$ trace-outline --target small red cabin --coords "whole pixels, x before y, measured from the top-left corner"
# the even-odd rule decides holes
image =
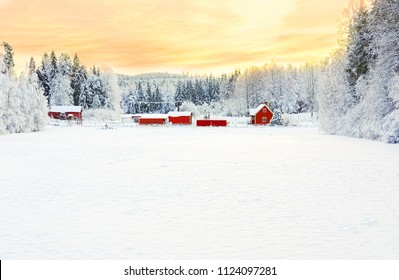
[[[217,127],[226,127],[227,125],[227,120],[219,120],[206,119],[202,120],[197,120],[197,126],[206,127],[212,126]]]
[[[76,120],[80,122],[82,122],[82,114],[83,110],[82,106],[52,106],[48,114],[49,117],[54,119],[67,120]]]
[[[268,102],[263,103],[265,104],[261,104],[255,109],[250,109],[250,124],[257,125],[266,125],[270,123],[273,117],[273,113],[268,106]]]
[[[161,125],[165,124],[167,120],[167,116],[166,115],[158,114],[150,114],[146,115],[141,115],[141,116],[138,121],[139,124],[142,125]]]
[[[192,119],[193,115],[192,112],[169,112],[168,115],[168,121],[173,124],[186,125],[191,125],[192,123]]]

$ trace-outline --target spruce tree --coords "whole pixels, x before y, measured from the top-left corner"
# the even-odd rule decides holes
[[[44,92],[44,96],[45,96],[49,105],[50,101],[50,91],[51,87],[50,66],[50,58],[47,53],[44,53],[41,64],[37,71],[36,70],[38,77],[40,86],[42,87]]]
[[[141,82],[138,82],[136,88],[136,93],[138,108],[138,113],[145,113],[146,111],[146,102]]]
[[[350,88],[350,92],[353,98],[352,106],[358,103],[361,97],[362,93],[356,91],[356,83],[361,76],[367,74],[373,62],[373,57],[370,46],[372,38],[369,21],[369,14],[365,5],[364,0],[360,0],[355,2],[353,6],[352,17],[350,20],[347,47],[347,66],[346,70]]]
[[[13,49],[7,42],[3,42],[3,45],[5,53],[3,59],[4,65],[5,63],[5,68],[3,71],[3,73],[9,73],[9,74],[13,73],[13,69],[15,65],[13,55],[14,55],[13,50]]]
[[[72,74],[72,63],[69,55],[64,53],[60,55],[58,62],[58,70],[62,76],[71,76]]]
[[[87,108],[86,98],[87,90],[86,83],[87,85],[87,72],[86,68],[82,65],[81,64],[77,54],[75,54],[72,66],[71,73],[71,85],[73,92],[73,99],[74,105],[78,106],[79,105],[84,107]]]
[[[31,57],[29,64],[29,75],[33,75],[34,73],[36,76],[36,71],[37,71],[36,67],[36,63],[33,57]]]
[[[49,74],[51,80],[53,80],[56,76],[58,72],[58,61],[56,55],[54,51],[52,51],[50,57]]]

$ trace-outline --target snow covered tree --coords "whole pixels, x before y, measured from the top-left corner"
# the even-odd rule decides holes
[[[389,142],[399,143],[399,136],[397,132],[399,128],[397,120],[398,113],[396,100],[398,93],[396,90],[396,78],[399,73],[399,9],[399,2],[394,0],[376,0],[370,12],[371,31],[373,36],[371,45],[375,62],[370,72],[369,79],[369,88],[364,98],[363,106],[373,111],[373,118],[369,119],[370,124],[367,126],[368,131],[364,137],[375,139],[380,139]]]
[[[51,84],[52,80],[50,72],[50,58],[47,53],[44,53],[41,64],[37,71],[37,73],[39,81],[40,86],[42,87],[44,91],[44,95],[48,101],[49,104],[50,102],[50,94]]]
[[[298,103],[299,107],[298,112],[309,112],[313,113],[318,111],[316,98],[316,94],[317,82],[319,78],[318,73],[321,66],[311,63],[307,63],[300,68],[300,76],[299,81],[300,79],[299,86],[300,84],[299,98]]]
[[[156,84],[155,89],[154,98],[154,102],[156,102],[154,108],[155,112],[163,113],[167,113],[164,110],[162,94],[161,93],[158,86]]]
[[[121,107],[120,104],[121,95],[120,90],[118,83],[117,77],[113,71],[109,68],[105,68],[100,72],[99,76],[101,89],[102,103],[102,107],[113,111],[119,115]]]
[[[318,95],[320,126],[322,130],[331,134],[348,134],[348,128],[351,129],[353,124],[349,119],[347,115],[348,111],[352,98],[350,91],[349,83],[347,79],[343,54],[338,52],[331,59],[329,63],[325,66],[318,88],[319,93]]]
[[[63,76],[62,74],[58,72],[52,80],[50,90],[50,97],[51,95],[50,104],[52,106],[66,106],[73,105],[73,100],[72,96],[73,92],[71,87],[71,83],[69,77],[70,76]]]
[[[87,72],[86,68],[82,65],[81,64],[77,54],[75,54],[72,67],[71,70],[71,85],[73,92],[73,101],[74,105],[79,106],[77,105],[82,106],[85,108],[87,108],[86,98],[85,97],[87,94]]]
[[[54,51],[53,51],[50,58],[51,62],[50,75],[53,77],[50,84],[51,88],[50,93],[51,97],[50,104],[53,105],[64,106],[69,105],[73,105],[73,90],[71,86],[71,82],[72,64],[69,55],[65,54],[61,54],[58,60],[55,55]]]
[[[69,55],[64,53],[62,54],[61,54],[58,60],[58,69],[59,73],[63,76],[71,76],[72,74],[72,63]]]
[[[183,83],[179,80],[177,83],[176,90],[174,98],[175,102],[175,106],[178,108],[180,107],[185,100],[184,98],[183,89]]]
[[[147,82],[146,85],[146,94],[145,99],[147,103],[147,108],[146,112],[149,113],[153,112],[154,103],[153,103],[154,101],[151,87],[149,82]]]
[[[123,96],[122,101],[122,108],[124,112],[128,114],[132,114],[137,113],[136,104],[134,95],[134,91],[133,89],[129,89],[127,94]]]
[[[50,55],[49,73],[50,79],[53,80],[56,76],[59,71],[58,70],[58,60],[54,51],[52,51]]]
[[[296,71],[293,67],[289,65],[287,69],[283,78],[283,92],[284,92],[282,100],[282,112],[285,113],[291,114],[296,113],[298,113],[299,107],[298,101],[299,97],[299,85]]]
[[[15,65],[13,55],[14,55],[12,47],[6,42],[3,42],[3,45],[5,53],[3,57],[3,61],[5,66],[3,70],[2,69],[3,73],[13,73],[13,69]]]
[[[36,67],[36,63],[33,57],[31,57],[29,64],[29,75],[33,75],[37,76],[36,70],[37,71]]]
[[[36,131],[42,130],[47,123],[47,101],[43,94],[41,87],[39,85],[37,76],[35,72],[29,73],[29,68],[26,74],[22,73],[18,81],[18,87],[19,91],[22,95],[21,97],[23,101],[21,105],[21,109],[22,113],[25,117],[23,132],[27,132]]]
[[[273,63],[268,70],[269,72],[270,80],[267,92],[268,97],[267,100],[270,100],[270,104],[271,108],[274,113],[278,112],[282,113],[283,88],[282,71],[281,67]]]
[[[44,91],[44,95],[48,100],[49,105],[53,106],[54,105],[62,106],[63,105],[72,105],[72,92],[70,76],[71,66],[70,60],[68,55],[64,54],[61,55],[59,60],[58,60],[54,51],[52,51],[50,57],[45,53],[42,60],[42,64],[36,72],[39,80],[39,84],[40,84]]]
[[[231,98],[235,91],[236,85],[237,80],[240,74],[240,70],[235,70],[235,72],[229,75],[225,74],[222,75],[220,83],[220,96],[222,100],[227,100]]]
[[[86,102],[88,108],[95,108],[93,109],[101,108],[101,85],[99,77],[99,70],[94,66],[91,70],[88,75],[87,82],[87,93],[85,96],[85,104]]]
[[[347,42],[347,64],[346,69],[351,93],[354,98],[354,104],[347,104],[352,106],[358,103],[361,98],[361,92],[356,92],[356,83],[361,76],[367,74],[373,62],[373,56],[370,45],[372,38],[369,21],[369,15],[363,0],[352,1],[352,5],[349,17],[350,15]]]
[[[29,73],[29,69],[27,70],[28,74],[22,73],[18,78],[14,75],[9,75],[6,65],[2,59],[0,62],[0,134],[9,133],[15,133],[36,131],[42,129],[46,123],[47,115],[47,102],[38,84],[36,75],[33,72],[31,76]],[[0,58],[2,57],[0,53]]]

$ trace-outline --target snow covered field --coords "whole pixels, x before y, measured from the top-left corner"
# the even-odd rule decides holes
[[[364,140],[318,134],[317,128],[230,127],[223,128],[169,127],[120,127],[109,130],[92,127],[48,127],[46,132],[0,136],[0,259],[305,259],[399,259],[399,146]]]

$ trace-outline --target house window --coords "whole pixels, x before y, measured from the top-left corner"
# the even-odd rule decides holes
[[[262,122],[265,123],[267,122],[267,118],[266,117],[262,117]]]
[[[263,110],[263,113],[267,113],[267,109],[265,107]]]

